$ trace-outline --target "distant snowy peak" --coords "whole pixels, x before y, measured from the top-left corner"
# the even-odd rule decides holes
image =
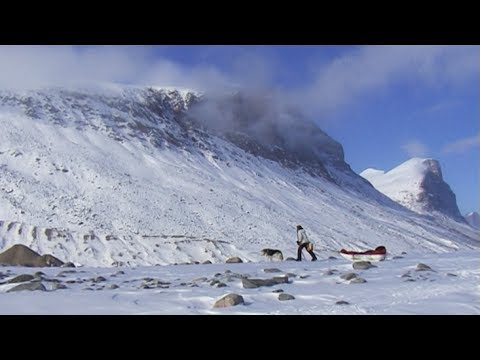
[[[375,188],[400,204],[418,213],[439,213],[451,217],[458,221],[463,221],[456,202],[456,197],[450,187],[443,179],[441,168],[439,162],[433,159],[412,158],[391,170],[386,172],[374,169],[366,169],[360,175],[372,183]]]
[[[464,217],[469,225],[475,228],[480,229],[480,215],[476,212],[471,212],[467,214]]]

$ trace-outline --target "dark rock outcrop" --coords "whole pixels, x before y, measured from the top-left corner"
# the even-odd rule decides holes
[[[345,280],[351,280],[358,277],[359,276],[355,273],[346,273],[341,275],[340,274],[340,278],[344,279]]]
[[[416,267],[416,271],[433,271],[430,266],[427,265],[422,263],[418,263]]]
[[[227,258],[226,263],[243,263],[242,259],[238,257],[232,257],[228,259]]]
[[[35,278],[33,275],[27,274],[23,274],[16,276],[6,282],[8,283],[20,283],[30,281],[34,279]]]
[[[233,306],[244,303],[244,300],[242,296],[234,293],[232,293],[226,295],[220,299],[214,304],[214,308],[221,308]]]
[[[49,254],[41,255],[24,245],[20,244],[16,244],[2,253],[0,253],[0,264],[5,264],[11,266],[41,267],[55,267],[60,266],[64,264],[61,260]]]
[[[62,265],[61,266],[61,267],[65,267],[74,268],[76,267],[74,263],[70,262],[67,262]]]
[[[296,298],[292,295],[285,293],[280,293],[278,297],[278,300],[282,301],[293,300]]]
[[[423,191],[418,194],[417,201],[423,204],[425,209],[431,211],[438,211],[457,220],[457,221],[466,222],[462,215],[461,215],[456,202],[456,196],[449,186],[443,179],[440,165],[437,160],[430,159],[426,159],[422,162],[428,168],[421,183],[420,187]]]
[[[357,262],[353,262],[352,267],[356,270],[364,270],[372,268],[377,266],[370,263],[372,262],[369,261],[355,261]]]
[[[263,286],[273,286],[279,284],[283,284],[288,283],[288,277],[284,276],[285,277],[275,277],[271,279],[254,279],[242,278],[242,284],[244,288],[257,288]]]
[[[16,286],[8,290],[7,293],[11,292],[24,291],[22,290],[36,291],[34,290],[46,291],[46,289],[44,285],[40,282],[31,282],[27,283],[23,283]]]

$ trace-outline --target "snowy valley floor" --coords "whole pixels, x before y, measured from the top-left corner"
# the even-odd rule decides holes
[[[384,262],[374,263],[377,267],[365,270],[353,270],[351,262],[339,257],[327,260],[325,255],[316,262],[267,262],[232,264],[186,265],[125,268],[40,268],[0,267],[0,314],[239,314],[300,314],[480,314],[480,251],[464,251],[443,254],[407,254],[395,259],[388,257]],[[19,284],[6,282],[19,274],[33,274],[42,271],[41,282],[48,291],[32,291],[6,292]],[[269,279],[289,273],[289,283],[253,288],[243,288],[241,276],[256,279]],[[236,293],[242,296],[246,303],[226,308],[212,308],[216,301],[228,293]],[[340,278],[345,273],[355,273],[367,282],[356,283]],[[282,289],[283,293],[293,295],[296,299],[280,301],[278,289]],[[427,264],[434,271],[416,271],[417,263]]]

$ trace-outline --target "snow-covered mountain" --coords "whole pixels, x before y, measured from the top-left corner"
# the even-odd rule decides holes
[[[288,256],[296,251],[295,225],[302,224],[318,247],[333,249],[347,248],[362,249],[383,245],[393,252],[415,248],[436,251],[478,247],[478,233],[466,224],[416,214],[400,206],[373,188],[370,183],[353,172],[345,161],[341,145],[296,111],[280,105],[267,95],[235,93],[213,98],[187,90],[115,86],[100,86],[93,88],[72,90],[60,88],[20,92],[0,91],[0,251],[16,243],[23,243],[39,253],[49,253],[62,260],[93,266],[123,264],[162,264],[211,260],[216,263],[236,254],[247,260],[258,259],[260,248],[281,248]]]
[[[471,212],[467,214],[464,217],[468,224],[475,228],[480,229],[480,215],[476,212]]]
[[[414,211],[423,214],[441,214],[463,222],[464,220],[459,211],[456,201],[456,197],[448,184],[443,180],[441,168],[439,162],[433,159],[412,158],[391,170],[387,172],[375,169],[366,169],[360,175],[371,182],[375,188],[393,200]]]

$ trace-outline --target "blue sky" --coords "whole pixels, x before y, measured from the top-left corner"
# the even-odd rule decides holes
[[[184,87],[213,92],[236,87],[270,89],[279,94],[279,98],[299,106],[318,123],[321,128],[344,146],[346,162],[358,173],[369,167],[388,170],[414,156],[435,158],[440,161],[444,177],[457,196],[457,202],[462,213],[479,210],[479,171],[480,113],[479,109],[480,47],[473,46],[237,46],[220,46],[0,46],[0,87],[26,87],[63,84],[87,80]]]

